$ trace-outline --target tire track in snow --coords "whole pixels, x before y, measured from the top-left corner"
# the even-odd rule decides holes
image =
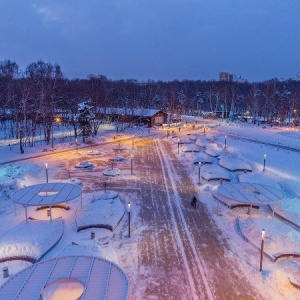
[[[197,263],[198,269],[202,277],[202,280],[204,284],[208,298],[209,299],[215,299],[211,290],[204,271],[204,264],[201,259],[197,252],[195,243],[191,233],[190,232],[181,207],[181,203],[179,201],[179,196],[173,176],[174,173],[176,173],[175,169],[171,162],[167,158],[159,140],[155,140],[157,150],[161,165],[166,167],[162,169],[163,178],[166,188],[167,197],[173,224],[178,247],[179,247],[181,252],[188,276],[188,279],[193,295],[198,295],[197,294],[192,274],[189,267],[188,260],[181,237],[180,238],[179,227],[177,223],[175,215],[175,211],[172,205],[170,194],[167,188],[168,186],[166,176],[168,175],[174,195],[174,203],[184,231],[188,240],[190,246]]]

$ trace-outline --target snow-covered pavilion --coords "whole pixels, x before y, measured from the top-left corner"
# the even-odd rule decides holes
[[[102,258],[87,256],[65,256],[55,258],[37,263],[21,271],[6,281],[0,288],[0,299],[59,299],[70,300],[74,299],[87,300],[101,299],[114,300],[123,300],[127,299],[129,290],[129,283],[126,275],[122,269],[112,262]]]
[[[19,190],[13,195],[13,201],[23,206],[25,210],[26,222],[28,218],[27,213],[27,207],[32,206],[49,206],[50,210],[50,220],[52,223],[52,206],[67,202],[81,196],[81,207],[82,205],[82,192],[81,188],[76,184],[56,182],[51,183],[46,183],[38,184],[26,187]]]
[[[222,184],[218,187],[217,191],[214,196],[225,203],[230,206],[230,202],[234,202],[249,205],[251,206],[256,205],[270,205],[274,206],[277,202],[278,203],[284,199],[285,195],[282,191],[275,188],[274,187],[261,184],[246,182],[241,182],[237,183],[226,183]]]

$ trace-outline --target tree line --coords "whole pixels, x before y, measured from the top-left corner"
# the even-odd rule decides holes
[[[214,114],[221,111],[227,116],[232,117],[245,114],[254,118],[272,122],[277,121],[282,125],[286,122],[297,122],[300,105],[300,82],[293,80],[281,81],[277,79],[272,79],[262,82],[230,82],[191,80],[153,81],[141,82],[135,79],[121,80],[111,80],[103,75],[90,75],[85,79],[69,79],[63,73],[59,65],[46,62],[39,60],[28,65],[25,70],[21,70],[16,62],[9,60],[0,61],[0,122],[10,127],[11,136],[31,142],[39,129],[43,131],[46,141],[50,141],[53,122],[58,112],[64,112],[65,117],[64,121],[74,126],[75,133],[78,126],[78,104],[84,101],[88,101],[93,110],[93,114],[96,119],[106,117],[97,115],[98,108],[115,107],[130,109],[141,108],[150,108],[159,109],[178,117],[184,114],[193,115],[200,115],[204,113]]]

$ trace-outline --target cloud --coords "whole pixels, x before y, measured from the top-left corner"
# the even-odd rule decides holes
[[[61,19],[61,17],[58,12],[55,12],[53,8],[42,6],[33,5],[33,8],[36,13],[40,16],[41,16],[44,21],[50,22],[57,21]]]

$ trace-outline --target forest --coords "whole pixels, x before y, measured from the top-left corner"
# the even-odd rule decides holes
[[[89,115],[84,118],[93,119],[94,129],[87,134],[97,134],[97,126],[106,116],[98,114],[99,108],[114,107],[129,109],[141,108],[159,109],[177,117],[184,115],[199,115],[215,117],[218,111],[232,119],[238,117],[251,117],[253,121],[276,123],[282,126],[287,125],[299,126],[298,113],[300,106],[300,81],[271,79],[263,82],[233,82],[190,80],[156,81],[150,80],[142,82],[135,79],[111,80],[103,75],[87,75],[87,79],[70,79],[65,76],[59,65],[46,62],[39,60],[28,65],[25,70],[21,70],[16,62],[9,60],[0,61],[0,118],[2,128],[9,132],[9,137],[20,139],[20,145],[24,141],[30,142],[37,133],[38,128],[42,130],[46,141],[50,142],[54,119],[59,115],[65,116],[61,121],[72,125],[77,136],[77,130],[86,120],[80,119],[79,104],[84,102],[89,104]]]

